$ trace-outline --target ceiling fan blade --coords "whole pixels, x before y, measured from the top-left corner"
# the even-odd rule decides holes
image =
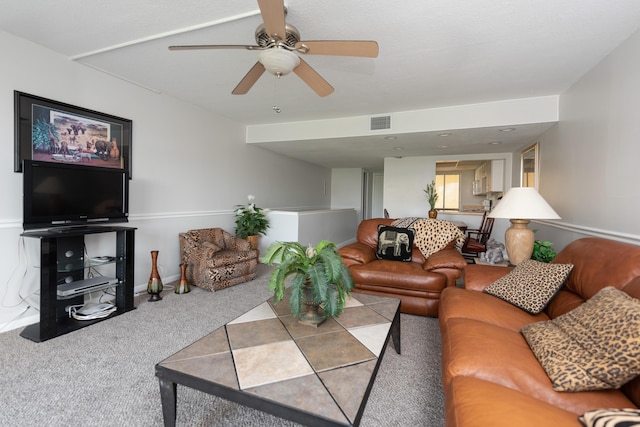
[[[285,21],[285,9],[283,0],[258,0],[258,2],[262,17],[267,34],[274,38],[282,40],[286,40]]]
[[[256,63],[249,71],[234,89],[232,92],[233,95],[239,95],[246,94],[252,87],[265,71],[264,66],[260,62],[256,62]]]
[[[328,41],[305,41],[296,43],[295,47],[299,52],[307,54],[345,56],[368,57],[374,58],[378,56],[378,44],[374,41]]]
[[[180,45],[176,46],[169,46],[168,49],[173,51],[176,50],[193,50],[216,49],[237,49],[258,50],[265,49],[259,46],[245,45]]]
[[[331,94],[335,89],[315,71],[312,67],[307,64],[304,60],[300,59],[300,63],[293,71],[308,85],[320,96],[323,97]]]

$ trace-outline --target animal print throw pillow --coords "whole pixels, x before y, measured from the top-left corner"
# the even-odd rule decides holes
[[[376,253],[376,258],[381,259],[404,261],[411,261],[414,237],[414,233],[412,229],[395,227],[390,226],[378,225],[378,243]]]
[[[211,242],[206,241],[201,244],[207,248],[208,248],[208,253],[211,255],[215,254],[217,252],[221,251],[222,249],[221,247]]]
[[[533,352],[552,382],[555,391],[586,391],[618,388],[640,374],[640,301],[613,287],[605,287],[584,303],[571,311],[552,320],[533,323],[520,329]]]
[[[581,424],[585,427],[636,427],[640,426],[640,409],[597,409],[585,413],[578,418]]]
[[[573,267],[573,264],[564,264],[544,263],[530,259],[524,261],[508,274],[486,287],[484,291],[516,306],[534,315],[541,312],[564,284]]]

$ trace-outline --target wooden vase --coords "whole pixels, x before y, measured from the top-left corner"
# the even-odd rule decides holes
[[[162,298],[160,295],[163,289],[162,279],[161,279],[157,268],[157,264],[158,250],[153,250],[155,251],[151,251],[152,267],[150,277],[148,283],[147,292],[151,295],[149,299],[152,302],[161,300]]]
[[[428,212],[428,217],[432,219],[436,219],[438,213],[436,209],[430,209]]]
[[[179,282],[174,291],[177,294],[181,294],[190,292],[190,286],[187,280],[186,276],[186,272],[187,264],[182,263],[182,264],[178,265],[180,266],[181,274]]]

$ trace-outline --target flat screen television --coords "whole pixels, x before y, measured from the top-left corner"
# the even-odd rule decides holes
[[[127,171],[120,169],[28,160],[24,160],[23,171],[23,229],[67,227],[95,225],[107,223],[128,222],[128,197],[129,183]]]

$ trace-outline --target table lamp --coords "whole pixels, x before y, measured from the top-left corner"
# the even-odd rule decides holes
[[[513,187],[505,194],[502,199],[488,216],[494,218],[509,218],[512,225],[505,231],[505,244],[510,263],[516,265],[531,257],[533,251],[534,241],[534,232],[527,227],[531,219],[560,219],[560,217],[538,192],[534,187]]]

